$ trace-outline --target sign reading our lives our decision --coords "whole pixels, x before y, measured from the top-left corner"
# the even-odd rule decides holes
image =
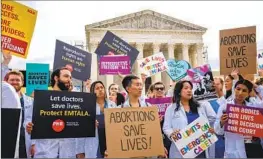
[[[153,98],[145,99],[146,102],[151,104],[151,105],[156,106],[158,107],[158,111],[160,117],[161,116],[163,117],[165,114],[165,112],[168,106],[172,104],[172,97],[166,97],[164,98]]]
[[[168,60],[167,61],[168,68],[167,72],[170,77],[173,81],[178,81],[182,79],[187,76],[187,70],[191,68],[190,64],[187,61],[183,60],[178,60],[178,61],[174,59],[170,59]]]
[[[55,56],[54,61],[53,70],[57,69],[61,67],[65,67],[69,68],[72,72],[72,77],[80,80],[85,81],[90,78],[91,72],[91,65],[92,55],[89,53],[85,51],[73,46],[63,42],[59,40],[56,40]]]
[[[37,17],[37,11],[18,2],[13,1],[9,0],[11,1],[1,1],[1,31],[2,29],[1,39],[2,51],[5,53],[10,53],[16,56],[24,58],[27,58],[29,48],[34,30]]]
[[[248,107],[241,106],[229,104],[227,106],[226,112],[228,115],[228,120],[224,127],[225,131],[236,133],[249,136],[253,136],[262,138],[263,136],[263,110],[262,108]]]
[[[35,90],[34,96],[33,117],[34,129],[32,130],[31,139],[42,139],[65,138],[95,137],[95,131],[96,109],[96,99],[95,95],[89,93],[77,92],[53,91],[39,90]]]
[[[130,45],[122,39],[111,32],[109,31],[107,31],[105,35],[101,41],[99,45],[95,51],[96,54],[99,55],[98,61],[101,56],[108,55],[126,55],[130,57],[131,62],[131,66],[133,65],[136,60],[139,53],[139,51],[135,48]]]
[[[99,67],[99,74],[102,75],[114,75],[119,74],[119,73],[124,75],[131,74],[131,70],[130,57],[128,56],[120,56],[114,55],[116,56],[103,56],[100,58]]]
[[[27,63],[26,66],[26,95],[31,96],[33,92],[35,89],[40,90],[48,90],[49,80],[49,64],[30,63],[29,63]]]
[[[147,57],[139,60],[136,61],[138,61],[139,69],[140,73],[145,74],[147,78],[148,77],[149,77],[156,74],[167,70],[168,68],[168,66],[165,58],[162,52],[158,52],[160,53],[155,53],[154,55],[150,56]]]
[[[108,156],[110,158],[127,158],[140,157],[140,158],[156,156],[163,155],[165,154],[164,149],[163,141],[161,133],[160,122],[158,114],[158,110],[157,107],[147,107],[143,108],[129,108],[121,109],[123,108],[109,109],[104,109],[105,119],[106,140]],[[113,133],[115,137],[110,137]]]
[[[243,74],[256,74],[257,72],[257,56],[256,35],[256,26],[252,26],[248,27],[238,28],[233,29],[221,30],[220,33],[220,74],[222,75],[226,75],[230,74],[233,69],[238,68],[242,75]]]
[[[173,141],[178,149],[183,158],[194,158],[199,155],[208,148],[215,143],[218,139],[215,134],[210,133],[209,130],[210,126],[208,121],[207,120],[207,119],[202,116],[197,119],[191,123],[185,128],[175,135],[175,137]]]

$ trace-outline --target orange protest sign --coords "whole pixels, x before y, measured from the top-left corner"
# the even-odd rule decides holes
[[[164,147],[161,132],[159,116],[157,107],[146,107],[144,108],[141,107],[137,108],[113,108],[104,110],[105,116],[106,140],[108,156],[110,158],[120,158],[143,157],[149,157],[153,156],[164,155]],[[114,137],[111,136],[114,134]]]
[[[24,58],[27,58],[28,52],[34,29],[36,21],[37,15],[37,11],[24,5],[14,1],[2,1],[1,4],[1,13],[2,11],[1,18],[2,22],[1,23],[1,27],[2,33],[1,38],[2,52],[9,53],[10,51],[13,55]]]
[[[225,130],[231,132],[249,136],[262,137],[263,137],[263,109],[253,107],[233,105],[228,103],[226,112],[228,115],[228,121],[225,126]]]

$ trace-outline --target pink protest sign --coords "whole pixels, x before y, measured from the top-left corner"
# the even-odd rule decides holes
[[[102,75],[114,75],[118,74],[118,72],[124,75],[131,74],[131,66],[130,57],[128,56],[103,56],[100,58],[99,67],[99,74]]]
[[[146,102],[151,104],[152,105],[157,106],[158,108],[158,112],[160,116],[164,116],[166,110],[169,105],[172,104],[172,97],[166,97],[164,98],[152,98],[146,99]]]

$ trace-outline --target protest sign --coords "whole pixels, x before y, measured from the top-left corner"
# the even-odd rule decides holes
[[[263,49],[261,52],[260,50],[257,56],[258,69],[262,71],[263,69]]]
[[[220,31],[220,74],[222,75],[226,75],[230,74],[233,69],[238,68],[242,75],[243,74],[256,74],[257,70],[256,62],[257,58],[256,36],[256,26],[250,26],[252,27],[247,27],[231,29],[223,30]]]
[[[263,109],[261,108],[249,107],[245,106],[241,106],[230,104],[228,104],[227,107],[226,112],[228,115],[228,120],[224,127],[225,131],[236,133],[249,136],[259,137],[263,137]]]
[[[31,95],[35,89],[40,90],[48,90],[49,82],[49,64],[45,64],[31,63],[27,63],[26,66],[26,95],[31,96]]]
[[[168,66],[165,58],[162,52],[158,53],[153,54],[155,55],[149,56],[148,57],[138,60],[136,61],[138,61],[139,69],[140,73],[145,74],[147,78],[148,77],[149,77],[156,74],[167,70],[168,68]]]
[[[95,95],[87,93],[77,92],[53,91],[36,90],[34,94],[33,121],[34,127],[31,136],[32,139],[42,139],[65,138],[95,137],[95,130],[96,108],[96,99]]]
[[[91,70],[91,65],[92,55],[89,53],[76,47],[70,45],[61,41],[57,40],[56,41],[55,55],[53,69],[57,69],[61,67],[68,67],[72,72],[72,77],[80,80],[85,81],[90,78]]]
[[[187,61],[183,60],[176,61],[175,59],[171,59],[167,60],[168,69],[167,72],[170,77],[173,81],[178,81],[182,79],[187,76],[187,70],[191,68],[190,64]]]
[[[146,102],[149,103],[154,106],[157,106],[158,110],[159,116],[162,116],[162,118],[165,114],[165,112],[168,106],[172,104],[172,97],[166,97],[162,98],[153,98],[145,99]]]
[[[14,158],[15,156],[15,152],[17,140],[17,138],[19,127],[19,123],[20,119],[21,109],[15,109],[5,108],[1,108],[1,125],[2,129],[1,134],[1,158]]]
[[[213,81],[214,81],[212,72],[209,64],[208,64],[201,66],[187,70],[188,78],[189,76],[190,80],[193,84],[193,93],[196,100],[201,100],[208,99],[217,98],[217,96],[213,85]]]
[[[131,74],[131,69],[130,60],[129,56],[103,56],[100,58],[99,67],[99,74],[102,75],[118,75],[118,73],[121,73],[123,75]]]
[[[18,2],[12,1],[1,1],[1,29],[2,27],[1,41],[2,49],[4,53],[9,53],[9,52],[16,56],[24,58],[27,58],[28,52],[33,34],[37,16],[37,11]]]
[[[194,158],[199,155],[217,141],[218,139],[215,134],[210,133],[209,130],[210,126],[209,123],[205,117],[201,116],[200,117],[191,123],[185,128],[175,135],[176,137],[173,142],[174,142],[180,153],[183,157],[184,158]]]
[[[139,51],[135,48],[130,45],[125,41],[111,32],[109,31],[107,31],[105,35],[101,41],[98,47],[95,51],[96,54],[99,55],[98,61],[99,60],[100,56],[109,55],[126,55],[130,57],[131,62],[131,66],[133,65],[136,60],[139,53]]]
[[[153,156],[164,155],[164,148],[163,141],[161,133],[160,122],[158,114],[158,110],[157,107],[141,107],[137,108],[118,108],[106,109],[104,110],[105,116],[106,137],[107,149],[109,158],[121,158],[144,157],[148,157]],[[114,134],[114,137],[111,135]]]

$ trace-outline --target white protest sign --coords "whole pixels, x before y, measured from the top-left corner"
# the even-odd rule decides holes
[[[215,134],[210,133],[209,130],[210,126],[209,123],[205,117],[202,116],[197,119],[191,123],[185,128],[180,131],[180,132],[176,134],[176,139],[173,141],[178,149],[183,158],[194,158],[200,154],[205,150],[208,148],[218,140]]]
[[[165,58],[162,52],[158,52],[160,53],[155,53],[154,55],[138,60],[138,62],[140,73],[142,73],[149,77],[156,74],[167,70],[168,68],[168,66]]]

